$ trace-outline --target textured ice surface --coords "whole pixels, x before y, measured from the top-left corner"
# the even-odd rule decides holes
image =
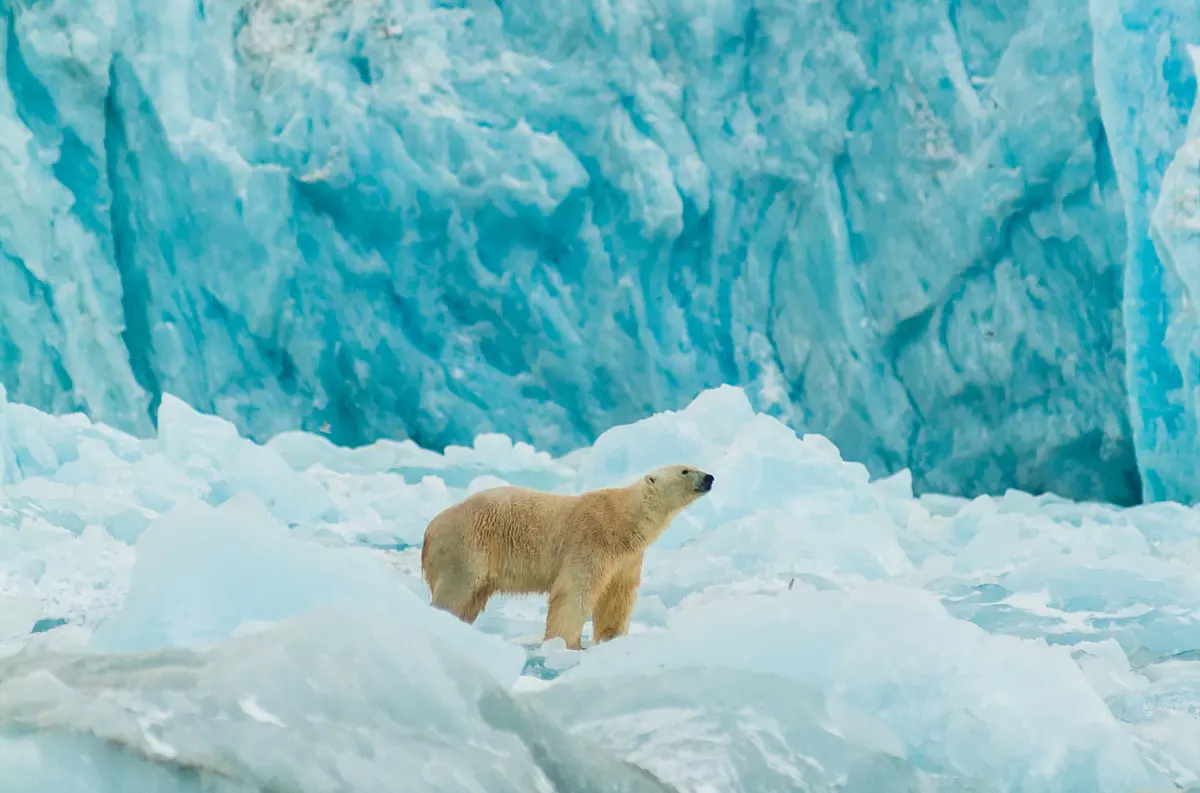
[[[666,793],[669,789],[645,773],[569,735],[524,704],[514,702],[492,677],[397,613],[370,607],[350,612],[320,610],[203,652],[172,650],[129,656],[30,653],[0,663],[0,773],[5,793],[106,793],[117,790],[180,793],[250,793],[254,791],[341,791],[351,793],[455,791],[509,793]]]
[[[588,447],[558,459],[493,435],[443,455],[387,440],[353,452],[297,432],[260,446],[170,399],[162,436],[145,442],[77,417],[55,418],[11,402],[0,407],[7,472],[0,499],[0,790],[22,793],[228,792],[378,790],[382,778],[428,790],[678,791],[682,793],[878,793],[1125,793],[1200,787],[1200,510],[1169,502],[1123,509],[1013,491],[999,497],[914,496],[907,474],[874,480],[821,435],[799,436],[754,408],[743,390],[726,387],[704,393],[684,410],[613,428]],[[530,481],[567,492],[629,481],[650,466],[683,459],[704,466],[717,477],[714,492],[684,513],[648,555],[630,636],[580,653],[542,642],[545,598],[496,598],[473,628],[428,607],[416,548],[428,518],[468,492],[500,481]]]
[[[674,609],[666,632],[635,637],[621,644],[597,648],[565,676],[559,698],[568,698],[572,682],[600,677],[615,689],[629,686],[624,678],[652,669],[693,668],[701,658],[706,665],[777,677],[833,692],[852,709],[876,716],[882,723],[870,731],[895,743],[891,752],[930,770],[989,780],[1003,790],[1133,790],[1149,788],[1157,779],[1145,770],[1132,735],[1124,732],[1066,649],[989,634],[974,624],[953,618],[935,595],[886,585],[861,585],[850,591],[819,591],[807,582],[797,582],[790,591],[759,593],[714,590]],[[753,706],[765,722],[771,720],[770,694],[756,693]],[[835,734],[852,738],[871,723],[842,726],[832,719]],[[703,701],[701,685],[693,684],[693,708]],[[787,743],[796,752],[807,744],[802,739]],[[650,700],[641,706],[650,711],[663,706]],[[591,696],[586,686],[579,692],[584,699]]]
[[[164,391],[261,439],[298,426],[349,443],[407,436],[433,449],[494,429],[558,454],[616,424],[683,404],[708,385],[742,383],[756,406],[826,437],[877,474],[910,468],[918,491],[997,494],[1009,486],[1130,503],[1141,493],[1130,415],[1150,495],[1195,496],[1189,358],[1157,318],[1191,328],[1181,289],[1149,244],[1150,213],[1193,98],[1182,44],[1196,39],[1191,0],[903,0],[890,1],[693,0],[667,3],[599,0],[204,0],[43,0],[2,6],[0,97],[0,378],[16,400],[56,410],[78,408],[125,429],[145,431]],[[1137,361],[1127,401],[1124,359]]]
[[[729,793],[778,792],[804,790],[849,793],[952,793],[981,793],[994,788],[975,779],[922,774],[904,756],[904,749],[887,730],[867,714],[826,698],[798,680],[725,667],[673,667],[657,671],[560,683],[536,694],[536,699],[562,716],[577,734],[612,747],[636,763],[677,781],[682,790]]]

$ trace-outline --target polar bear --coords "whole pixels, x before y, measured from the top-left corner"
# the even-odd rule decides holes
[[[561,636],[569,649],[581,649],[581,632],[590,614],[597,644],[627,633],[640,580],[644,550],[664,532],[677,513],[711,491],[715,477],[693,466],[675,465],[656,468],[628,487],[596,490],[577,495],[553,494],[520,487],[499,487],[481,491],[436,515],[426,529],[421,555],[422,573],[432,593],[432,604],[472,624],[494,593],[550,595],[545,640]]]

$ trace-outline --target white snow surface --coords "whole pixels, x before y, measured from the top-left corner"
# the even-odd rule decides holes
[[[289,433],[257,446],[227,423],[165,398],[157,438],[145,442],[77,416],[55,417],[0,399],[0,793],[370,793],[400,791],[631,791],[698,793],[965,791],[1131,793],[1200,787],[1200,511],[1169,502],[1126,509],[1013,492],[999,498],[914,497],[906,473],[876,482],[821,436],[802,436],[754,409],[740,388],[707,390],[686,409],[611,429],[590,446],[558,459],[492,434],[441,455],[393,441],[348,451],[312,434]],[[428,519],[469,492],[503,482],[569,492],[625,483],[665,462],[694,464],[715,474],[714,492],[683,513],[649,553],[631,635],[577,653],[542,640],[545,598],[496,598],[473,627],[431,608],[419,571],[419,545]]]

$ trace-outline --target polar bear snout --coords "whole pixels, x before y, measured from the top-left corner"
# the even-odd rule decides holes
[[[713,475],[705,473],[697,485],[697,491],[705,493],[709,492],[712,488],[714,481]]]

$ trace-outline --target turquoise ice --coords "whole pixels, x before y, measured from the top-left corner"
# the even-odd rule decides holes
[[[878,476],[909,468],[919,492],[998,493],[1009,487],[1121,502],[1197,495],[1188,237],[1172,233],[1172,192],[1191,176],[1165,176],[1183,140],[1196,86],[1185,46],[1200,39],[1189,0],[762,1],[339,0],[42,0],[4,3],[0,23],[4,70],[0,80],[0,378],[15,400],[58,412],[78,409],[125,430],[150,434],[164,393],[228,420],[257,440],[300,427],[348,445],[404,436],[435,450],[493,430],[557,454],[590,442],[608,427],[685,404],[705,387],[743,385],[755,406],[802,430],[820,432]]]

